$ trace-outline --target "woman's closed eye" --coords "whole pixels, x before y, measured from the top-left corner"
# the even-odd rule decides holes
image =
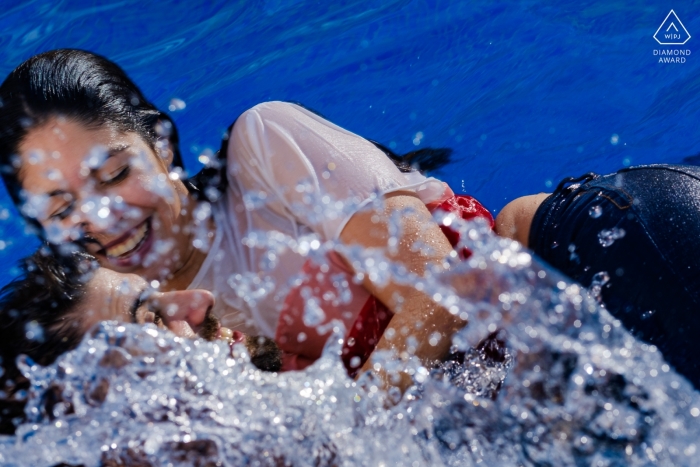
[[[145,288],[139,293],[131,306],[130,314],[132,323],[144,324],[149,323],[153,323],[160,326],[163,322],[159,311],[152,309],[149,303],[149,297],[155,292],[150,288]]]
[[[163,321],[159,311],[155,310],[151,310],[148,305],[144,304],[141,308],[137,313],[136,322],[139,324],[146,324],[150,323],[154,324],[159,327],[163,326]]]
[[[100,182],[104,185],[114,185],[126,179],[130,172],[130,165],[125,165],[117,170],[105,175],[100,175]]]
[[[100,183],[105,186],[115,185],[127,178],[130,173],[130,165],[126,165],[109,174],[100,176]],[[52,214],[48,217],[51,219],[58,220],[64,220],[73,211],[74,207],[75,201],[72,199],[64,204]]]
[[[142,318],[139,321],[140,324],[152,323],[156,325],[160,325],[162,322],[162,320],[159,313],[151,311],[146,311],[142,314]]]
[[[49,216],[49,219],[58,220],[62,220],[66,218],[72,211],[74,206],[74,201],[70,201],[70,202],[64,205],[57,210]]]

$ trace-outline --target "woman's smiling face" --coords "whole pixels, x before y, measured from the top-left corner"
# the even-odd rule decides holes
[[[52,243],[62,243],[86,236],[88,250],[95,255],[103,266],[121,272],[136,273],[150,280],[163,278],[179,264],[190,247],[188,216],[183,214],[183,200],[187,200],[187,190],[179,178],[171,178],[168,169],[173,154],[167,146],[155,150],[136,133],[119,131],[107,125],[91,128],[73,120],[56,117],[29,131],[19,147],[21,167],[19,173],[26,201],[22,208],[26,214],[38,220]]]

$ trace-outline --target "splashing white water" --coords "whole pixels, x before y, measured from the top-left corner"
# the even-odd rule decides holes
[[[614,227],[611,229],[605,229],[599,232],[598,237],[600,245],[604,247],[608,247],[612,245],[615,241],[625,237],[626,233],[624,229]]]
[[[537,465],[699,465],[700,399],[687,382],[672,371],[655,348],[635,340],[581,288],[541,265],[516,243],[493,236],[482,223],[456,223],[473,255],[445,272],[417,280],[397,265],[389,264],[376,253],[356,250],[344,252],[368,274],[381,267],[381,275],[391,274],[394,281],[415,284],[447,308],[468,314],[470,324],[454,338],[454,350],[464,352],[464,363],[449,363],[431,371],[410,360],[406,365],[417,384],[396,406],[385,408],[398,394],[385,394],[368,375],[355,382],[347,377],[338,356],[342,334],[335,333],[320,360],[304,371],[276,375],[257,371],[240,348],[234,359],[225,344],[181,339],[152,327],[103,323],[74,350],[46,369],[28,364],[23,368],[33,382],[27,412],[30,420],[19,428],[16,436],[0,440],[0,462],[4,465],[51,466],[60,463],[92,465],[304,465],[475,465],[504,466]],[[499,339],[506,339],[509,348],[501,361],[494,361],[478,343],[499,329]]]

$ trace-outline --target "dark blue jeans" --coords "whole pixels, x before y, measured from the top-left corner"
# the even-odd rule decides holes
[[[534,217],[529,238],[530,248],[547,262],[584,286],[590,286],[595,274],[605,272],[609,278],[602,290],[601,297],[607,309],[640,339],[656,345],[671,365],[700,390],[700,237],[700,166],[651,165],[624,169],[614,174],[600,176],[591,173],[577,179],[565,179],[538,209]]]

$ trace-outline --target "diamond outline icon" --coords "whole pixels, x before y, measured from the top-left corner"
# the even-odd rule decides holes
[[[652,37],[661,45],[684,45],[691,37],[690,33],[687,30],[676,13],[672,8],[655,33]],[[672,14],[675,19],[680,25],[684,32],[686,33],[687,37],[683,42],[661,42],[657,37],[662,28]],[[670,23],[675,26],[674,22]]]

